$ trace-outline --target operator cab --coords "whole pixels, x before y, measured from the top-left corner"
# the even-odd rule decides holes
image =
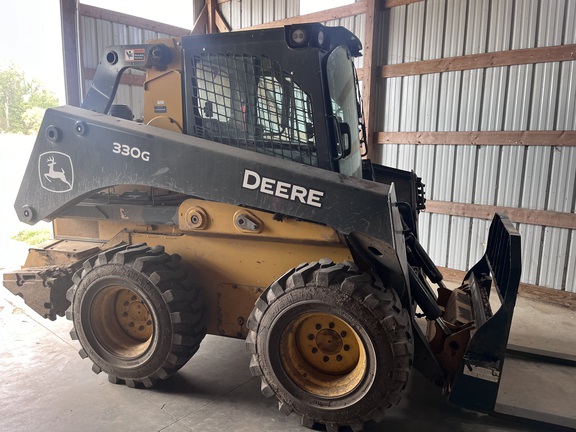
[[[181,40],[184,56],[184,87],[187,111],[185,115],[185,133],[210,140],[341,173],[349,176],[362,177],[361,136],[362,124],[358,85],[352,58],[360,55],[361,43],[352,33],[342,27],[328,27],[318,24],[305,24],[276,29],[185,37]]]

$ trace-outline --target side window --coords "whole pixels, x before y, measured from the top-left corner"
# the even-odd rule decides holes
[[[200,116],[204,118],[212,119],[225,123],[231,120],[242,120],[238,114],[242,111],[239,92],[232,87],[228,68],[222,67],[217,63],[201,60],[196,63],[197,91],[198,105]]]
[[[274,62],[267,58],[244,55],[211,54],[204,52],[199,57],[192,58],[196,73],[193,80],[193,104],[195,108],[195,120],[194,131],[195,135],[215,141],[244,148],[282,158],[317,166],[312,107],[310,98],[292,78],[290,74],[281,70],[279,63]]]

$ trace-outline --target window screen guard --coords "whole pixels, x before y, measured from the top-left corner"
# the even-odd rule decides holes
[[[292,78],[290,73],[282,70],[280,64],[266,57],[236,54],[211,53],[205,51],[193,57],[194,75],[192,79],[192,89],[194,112],[194,126],[191,131],[193,135],[225,144],[311,165],[318,166],[314,135],[312,105],[309,97]]]

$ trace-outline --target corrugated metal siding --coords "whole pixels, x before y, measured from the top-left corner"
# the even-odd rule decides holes
[[[576,61],[482,69],[384,79],[379,90],[378,128],[382,131],[455,131],[576,130]],[[426,182],[428,199],[576,213],[576,148],[555,146],[537,147],[472,146],[384,145],[378,152],[379,162],[405,169],[414,169]],[[390,64],[489,52],[576,43],[576,0],[556,0],[543,2],[536,0],[429,0],[386,10],[390,42],[382,49],[383,63]],[[520,224],[519,229],[523,237],[523,282],[576,292],[576,233],[572,230]],[[442,266],[464,270],[481,257],[489,225],[488,221],[423,213],[420,223],[421,241],[436,263]]]
[[[377,128],[382,131],[454,131],[495,130],[574,130],[576,126],[576,61],[483,69],[385,79],[378,87]],[[576,1],[572,0],[429,0],[386,10],[378,22],[389,31],[378,55],[381,64],[391,64],[505,50],[576,43]],[[483,146],[414,146],[393,144],[379,147],[374,159],[378,162],[417,172],[427,184],[428,199],[568,212],[576,212],[576,148]],[[576,292],[576,232],[571,230],[520,224],[519,229],[523,237],[523,281]],[[436,262],[442,266],[465,270],[480,258],[484,250],[489,221],[426,213],[422,213],[420,221],[421,241]],[[85,68],[96,68],[100,51],[107,45],[122,43],[142,43],[147,40],[165,36],[141,29],[84,17],[81,21],[82,59]],[[233,30],[299,15],[299,0],[233,0],[219,4],[222,14]],[[324,23],[345,26],[363,40],[365,32],[365,14]],[[117,102],[139,107],[143,97],[141,90],[122,85],[118,91]],[[362,57],[356,65],[362,67]]]
[[[84,69],[96,69],[99,62],[101,53],[104,52],[105,48],[112,45],[146,43],[148,40],[169,37],[165,34],[151,31],[141,28],[121,24],[85,16],[81,16],[80,21],[80,49],[82,65]],[[135,118],[142,118],[143,114],[143,89],[138,86],[131,86],[121,84],[118,89],[114,103],[119,104],[125,104],[131,107],[133,110]],[[89,88],[91,81],[84,79],[84,93]],[[144,75],[144,73],[139,71],[129,71],[125,73],[140,75]]]
[[[292,17],[300,15],[300,5],[299,0],[231,0],[218,5],[219,9],[231,28],[235,30]]]

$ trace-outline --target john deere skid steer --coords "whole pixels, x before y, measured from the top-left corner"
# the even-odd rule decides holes
[[[252,374],[260,377],[263,395],[276,398],[283,414],[296,413],[307,427],[323,423],[330,432],[346,425],[359,432],[367,420],[381,420],[385,411],[399,402],[413,367],[440,387],[454,404],[488,413],[494,409],[520,276],[520,237],[506,216],[496,215],[491,226],[485,256],[467,275],[460,288],[451,291],[442,284],[442,276],[418,241],[418,213],[425,208],[424,186],[416,174],[371,163],[366,157],[361,103],[353,59],[361,54],[361,42],[345,28],[309,24],[273,29],[157,40],[144,45],[114,46],[106,49],[81,108],[68,106],[47,110],[15,204],[19,219],[27,223],[53,220],[54,240],[31,251],[23,268],[4,275],[4,285],[46,319],[65,315],[74,324],[70,335],[81,344],[80,355],[90,359],[94,373],[105,372],[113,383],[149,387],[173,375],[194,355],[206,333],[245,339]],[[146,72],[143,119],[133,120],[130,107],[112,105],[122,73],[129,68]]]

